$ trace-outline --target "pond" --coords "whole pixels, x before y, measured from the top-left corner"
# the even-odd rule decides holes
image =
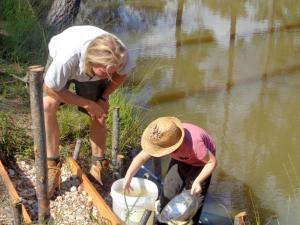
[[[300,61],[300,1],[295,0],[263,1],[259,0],[245,1],[240,0],[224,1],[206,0],[106,1],[82,1],[76,24],[93,24],[115,33],[125,42],[134,56],[136,67],[129,79],[139,85],[137,104],[148,109],[145,117],[146,123],[160,116],[173,115],[184,121],[195,123],[207,130],[216,141],[218,166],[215,172],[204,211],[207,217],[227,215],[232,216],[241,211],[246,211],[252,224],[271,224],[294,225],[300,224],[300,141],[299,137],[300,125]],[[211,224],[226,224],[226,222],[211,222]]]

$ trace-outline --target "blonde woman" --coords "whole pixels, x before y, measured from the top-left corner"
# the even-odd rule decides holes
[[[124,44],[114,35],[94,26],[74,26],[51,38],[49,45],[49,54],[51,58],[51,63],[45,74],[44,81],[44,109],[45,121],[46,141],[48,172],[48,189],[49,197],[51,198],[60,181],[60,170],[61,164],[59,158],[59,132],[56,114],[59,108],[62,103],[76,105],[80,111],[84,112],[90,116],[90,141],[92,153],[92,164],[90,169],[90,173],[98,182],[102,184],[101,174],[103,170],[104,151],[106,139],[106,129],[105,120],[107,116],[109,106],[108,101],[109,95],[124,81],[132,66],[128,52]],[[76,93],[69,91],[68,88],[72,81],[75,85]]]

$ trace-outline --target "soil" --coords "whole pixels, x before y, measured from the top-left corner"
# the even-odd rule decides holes
[[[7,191],[4,183],[1,176],[0,177],[0,200],[1,204],[0,211],[0,225],[13,225],[13,212],[10,201],[8,192]]]

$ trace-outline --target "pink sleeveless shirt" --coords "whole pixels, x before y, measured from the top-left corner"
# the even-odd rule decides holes
[[[215,155],[216,151],[216,147],[214,142],[213,140],[208,134],[205,130],[195,125],[187,123],[183,123],[183,126],[185,134],[184,138],[183,143],[176,151],[171,153],[170,156],[174,159],[185,163],[194,166],[202,166],[205,164],[203,160],[208,153],[208,151],[209,151]]]

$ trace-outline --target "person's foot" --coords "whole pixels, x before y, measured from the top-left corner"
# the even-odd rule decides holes
[[[97,161],[94,163],[92,165],[90,169],[90,176],[91,174],[93,178],[102,185],[103,185],[103,183],[102,178],[104,174],[108,172],[108,161],[106,160],[100,160],[102,161]]]
[[[48,197],[49,199],[53,198],[56,188],[60,187],[61,177],[61,163],[53,160],[47,160],[48,170]]]

